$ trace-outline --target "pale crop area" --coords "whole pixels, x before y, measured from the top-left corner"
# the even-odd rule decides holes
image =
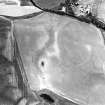
[[[57,15],[54,15],[45,13],[46,14],[39,15],[38,17],[14,22],[15,28],[15,32],[17,39],[19,47],[20,52],[26,72],[30,86],[32,90],[49,89],[54,92],[66,98],[82,104],[85,105],[89,104],[90,105],[104,105],[105,101],[103,97],[105,97],[105,70],[104,66],[105,56],[104,57],[105,49],[101,31],[94,26],[86,23],[80,22],[72,18],[65,17],[61,17]],[[43,38],[43,43],[42,41]]]

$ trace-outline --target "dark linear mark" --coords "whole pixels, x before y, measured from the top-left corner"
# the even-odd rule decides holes
[[[24,94],[24,96],[28,96],[29,85],[28,82],[25,71],[22,60],[20,54],[18,46],[17,41],[14,34],[13,33],[14,37],[14,58],[13,62],[15,66],[16,71],[18,76],[18,82],[19,80],[18,85],[18,87],[19,85],[22,90]]]
[[[36,12],[29,14],[24,15],[22,16],[18,16],[14,17],[12,16],[0,15],[1,16],[8,18],[11,20],[13,20],[13,21],[17,19],[22,19],[33,18],[31,17],[36,16],[44,12],[42,11],[38,12],[36,14]]]

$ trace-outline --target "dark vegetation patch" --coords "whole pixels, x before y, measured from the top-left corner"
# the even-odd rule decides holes
[[[49,95],[45,94],[42,94],[39,96],[47,102],[50,103],[54,103],[54,99]]]
[[[44,11],[56,14],[65,16],[72,17],[80,21],[85,22],[90,24],[91,23],[97,27],[102,29],[105,30],[105,24],[101,21],[99,19],[98,20],[96,16],[93,16],[91,12],[89,13],[85,16],[76,16],[73,10],[72,11],[72,6],[76,6],[75,7],[79,5],[77,2],[79,0],[65,0],[65,3],[58,5],[62,7],[58,7],[58,8],[62,8],[63,6],[66,7],[66,11],[65,12],[61,11],[54,9],[56,10],[52,9],[44,8],[40,7],[36,4],[34,4],[36,3],[32,1],[34,0],[30,0],[34,6]]]

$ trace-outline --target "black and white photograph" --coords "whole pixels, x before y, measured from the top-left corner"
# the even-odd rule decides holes
[[[0,105],[105,105],[105,0],[0,0]]]

